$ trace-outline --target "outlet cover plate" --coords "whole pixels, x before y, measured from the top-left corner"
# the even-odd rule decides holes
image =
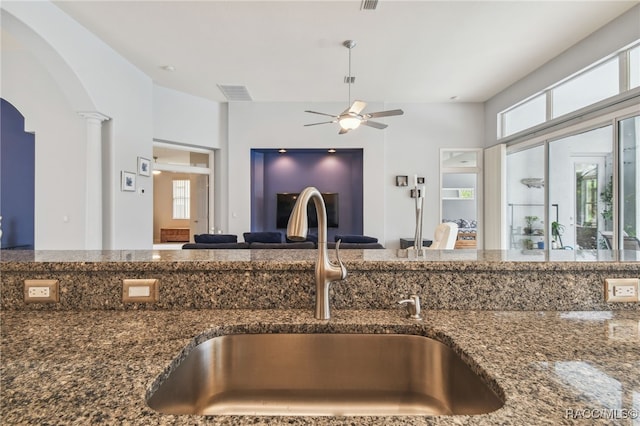
[[[55,279],[32,279],[30,280],[24,280],[24,303],[59,303],[59,281]]]
[[[607,278],[605,281],[605,288],[604,290],[606,302],[639,302],[640,279],[636,278]]]
[[[123,303],[156,303],[159,299],[159,279],[124,279],[122,289],[123,289],[122,298]]]

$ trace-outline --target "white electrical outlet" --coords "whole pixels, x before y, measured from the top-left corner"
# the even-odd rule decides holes
[[[32,287],[28,288],[28,296],[31,298],[46,298],[50,296],[50,291],[49,287]]]
[[[636,292],[636,287],[633,285],[617,285],[613,287],[614,292],[614,296],[627,297],[631,297],[635,296]]]
[[[25,303],[59,303],[59,284],[58,280],[46,279],[38,279],[34,280],[24,280],[24,299]]]
[[[639,300],[638,294],[640,290],[640,280],[636,278],[609,278],[605,280],[605,300],[608,302],[638,302]]]
[[[150,295],[150,287],[148,286],[130,286],[128,289],[128,295],[130,298],[143,297],[149,297]]]
[[[156,303],[159,299],[159,279],[125,279],[123,282],[123,290],[122,301],[125,303]]]

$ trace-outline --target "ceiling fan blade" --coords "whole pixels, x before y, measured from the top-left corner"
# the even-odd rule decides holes
[[[307,126],[312,126],[324,124],[329,124],[337,122],[337,121],[333,120],[335,121],[320,122],[316,123],[304,124],[305,128]]]
[[[389,126],[388,125],[382,123],[365,120],[364,120],[360,123],[363,125],[364,125],[378,129],[383,129]]]
[[[394,109],[396,110],[391,110],[375,112],[369,113],[364,115],[368,118],[374,118],[390,116],[403,115],[404,113],[402,109]]]
[[[358,100],[355,100],[349,108],[342,114],[352,112],[350,113],[360,114],[360,112],[367,106],[366,102]]]
[[[321,112],[314,111],[308,110],[303,111],[307,113],[312,113],[322,115],[331,117],[338,118],[338,116],[331,114],[329,114]]]

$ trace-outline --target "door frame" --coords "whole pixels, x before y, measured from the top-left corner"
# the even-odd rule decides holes
[[[476,174],[476,179],[475,197],[477,226],[476,241],[476,249],[480,250],[484,248],[484,225],[483,221],[484,217],[484,201],[483,162],[484,148],[440,148],[439,153],[439,163],[440,167],[439,180],[439,224],[442,220],[444,191],[443,184],[443,178],[445,174]],[[443,165],[443,154],[447,152],[476,153],[476,167],[453,167]]]
[[[164,148],[189,152],[199,153],[208,155],[208,161],[209,167],[203,167],[183,165],[173,164],[153,163],[153,169],[161,171],[179,173],[193,174],[208,175],[208,218],[207,228],[209,233],[213,233],[214,215],[214,169],[215,151],[211,149],[202,148],[185,145],[154,140],[153,147]],[[192,219],[190,220],[190,231],[193,227]]]
[[[596,201],[597,206],[596,233],[596,245],[600,238],[601,226],[600,215],[602,211],[602,204],[600,200],[600,193],[606,183],[606,177],[604,173],[606,165],[606,154],[602,153],[590,153],[586,154],[575,154],[570,156],[571,165],[573,173],[572,185],[573,193],[571,198],[572,202],[573,223],[569,225],[574,227],[572,247],[577,248],[578,234],[578,206],[576,200],[576,196],[578,192],[576,177],[576,165],[586,163],[597,164],[597,183],[598,187]]]

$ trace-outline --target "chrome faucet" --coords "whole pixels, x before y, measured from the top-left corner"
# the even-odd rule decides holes
[[[316,294],[315,318],[325,320],[330,318],[329,291],[331,282],[346,279],[347,271],[340,258],[339,250],[340,240],[336,244],[336,255],[338,262],[337,266],[331,262],[328,255],[327,238],[327,218],[325,205],[320,192],[314,187],[307,187],[300,193],[290,216],[287,229],[287,237],[292,240],[302,241],[306,239],[308,231],[307,204],[313,198],[318,220],[318,255],[315,268]]]

